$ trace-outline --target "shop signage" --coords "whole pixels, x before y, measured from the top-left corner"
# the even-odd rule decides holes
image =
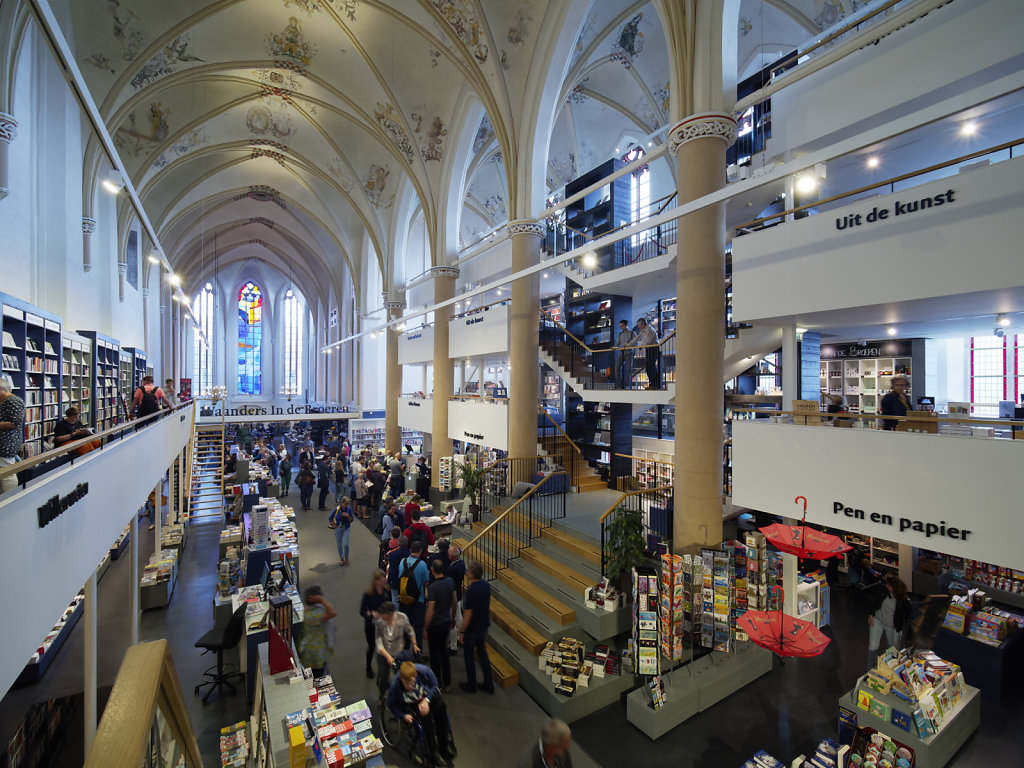
[[[407,404],[412,407],[421,407],[421,403],[417,401],[413,400],[409,400]]]
[[[833,515],[860,520],[867,519],[876,524],[891,526],[898,526],[899,532],[910,531],[924,534],[927,539],[933,536],[950,538],[963,541],[967,541],[972,531],[951,526],[947,526],[946,521],[941,520],[937,523],[929,522],[911,518],[903,517],[896,518],[892,515],[875,511],[866,515],[865,510],[845,506],[842,501],[833,501]],[[935,546],[941,550],[941,542],[937,541]],[[836,527],[843,527],[838,522]]]
[[[337,308],[332,308],[329,313],[329,327],[333,328],[337,326],[338,324],[339,313]]]
[[[843,230],[879,222],[932,208],[954,203],[956,191],[951,188],[942,193],[910,201],[893,200],[892,207],[882,207],[876,206],[866,214],[857,213],[844,215],[835,219],[835,230]]]
[[[37,508],[38,527],[43,528],[88,494],[89,490],[88,483],[80,483],[68,494],[64,496],[55,495],[49,499],[41,506]]]
[[[869,341],[862,344],[856,343],[837,345],[821,345],[820,350],[820,356],[821,360],[891,357],[909,357],[912,353],[912,344],[910,339],[903,339],[899,340]]]

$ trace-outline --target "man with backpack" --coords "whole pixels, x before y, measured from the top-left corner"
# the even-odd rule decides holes
[[[398,547],[391,549],[388,555],[388,563],[387,570],[388,580],[392,593],[392,602],[397,605],[401,606],[399,598],[401,565],[410,554],[408,546],[408,539],[400,535],[398,539]]]
[[[420,509],[416,508],[411,511],[411,520],[407,528],[403,532],[411,544],[418,542],[421,544],[421,551],[426,559],[428,547],[435,544],[435,538],[432,529],[421,521],[421,514]]]
[[[154,377],[149,375],[142,378],[141,384],[136,390],[133,397],[132,410],[135,419],[140,419],[160,411],[160,400],[169,408],[173,407],[162,390],[154,384]]]
[[[423,550],[421,542],[417,541],[410,544],[410,555],[403,560],[399,574],[399,601],[403,611],[409,616],[416,636],[417,645],[423,648],[423,634],[426,606],[425,589],[429,576],[428,568],[423,557]]]

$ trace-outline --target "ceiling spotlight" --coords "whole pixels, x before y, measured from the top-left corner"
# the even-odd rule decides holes
[[[796,327],[795,332],[798,334],[802,334],[806,333],[808,329],[803,327]]]
[[[150,263],[155,264],[159,264],[160,260],[158,256],[154,253],[153,253],[149,255],[148,259]]]
[[[546,279],[549,277],[549,273],[545,272],[544,272],[542,276],[545,280]]]
[[[818,183],[816,178],[811,173],[806,173],[797,177],[796,184],[797,191],[802,194],[808,194],[812,193],[817,189]]]
[[[502,288],[501,290],[500,288],[496,290],[496,295],[501,296],[502,294]]]
[[[586,253],[582,258],[582,262],[584,266],[588,268],[592,268],[596,266],[597,262],[595,254],[591,253]]]
[[[968,121],[963,124],[960,129],[960,134],[963,136],[974,136],[977,130],[977,126],[976,122],[972,121]]]
[[[176,286],[180,285],[180,277],[174,273],[171,273],[168,278],[168,280],[172,285]]]
[[[877,168],[879,166],[880,162],[877,156],[872,155],[867,158],[866,164],[868,168],[873,169]]]
[[[898,331],[896,327],[894,326],[890,326],[887,330],[888,335],[892,336],[896,335]]]
[[[174,294],[172,294],[172,300],[176,301],[180,301],[181,300],[179,295],[176,293]]]
[[[996,320],[998,325],[1004,327],[1008,327],[1010,324],[1010,319],[1004,314],[998,314]]]
[[[182,295],[180,299],[181,303],[185,304],[187,306],[191,303],[188,297],[184,295]]]
[[[102,182],[103,187],[109,192],[113,194],[118,194],[125,184],[121,173],[117,169],[113,169],[108,172],[107,176]]]

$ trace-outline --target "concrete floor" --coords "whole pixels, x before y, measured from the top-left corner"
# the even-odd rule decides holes
[[[833,642],[820,658],[776,661],[773,672],[653,743],[625,721],[624,705],[615,704],[574,723],[574,766],[617,768],[634,764],[678,768],[740,765],[761,747],[787,761],[812,749],[821,738],[834,735],[838,695],[851,687],[863,668],[867,617],[837,593],[833,600]],[[206,767],[219,765],[217,741],[220,727],[246,718],[249,713],[242,692],[204,704],[191,691],[212,657],[200,655],[193,642],[211,627],[218,524],[192,525],[176,590],[168,608],[148,611],[141,618],[142,640],[167,637]],[[375,686],[363,673],[365,642],[357,607],[376,561],[376,537],[364,525],[353,526],[351,566],[339,568],[333,538],[326,531],[326,512],[299,513],[304,587],[318,582],[339,613],[337,641],[340,649],[328,664],[340,691],[353,699],[373,697]],[[448,703],[460,752],[457,767],[514,766],[523,747],[532,743],[547,715],[517,686],[494,695],[451,693]],[[982,725],[949,765],[963,768],[1018,765],[1024,750],[1024,704],[1004,707],[983,699]],[[0,703],[0,744],[4,744],[30,703],[82,691],[82,639],[78,625],[41,682],[29,688],[10,691]],[[128,593],[128,565],[125,559],[114,561],[99,586],[99,686],[112,685],[129,637],[124,609]],[[612,491],[568,496],[566,522],[596,537],[592,523],[618,496]],[[80,710],[65,733],[65,744],[54,767],[82,765]],[[153,537],[143,526],[141,561],[152,551]],[[389,765],[403,767],[411,764],[403,756],[384,753]],[[463,680],[462,659],[453,659],[454,682]]]

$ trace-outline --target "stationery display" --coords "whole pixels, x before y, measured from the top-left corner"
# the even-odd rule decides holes
[[[864,727],[857,730],[849,757],[849,765],[857,768],[914,768],[915,762],[915,751],[906,745],[872,728]]]
[[[659,576],[651,569],[632,570],[633,602],[631,647],[635,674],[644,675],[660,675],[659,634]]]
[[[246,723],[243,721],[220,729],[220,755],[222,768],[247,768],[249,761],[249,746]]]
[[[291,766],[303,768],[311,758],[316,764],[324,763],[328,766],[346,767],[360,764],[382,751],[383,743],[372,733],[372,717],[370,708],[364,699],[344,707],[330,676],[314,679],[310,676],[305,679],[310,701],[310,707],[288,714],[284,720],[289,736]],[[311,676],[310,669],[303,672]]]
[[[584,592],[584,601],[587,608],[604,610],[610,612],[623,607],[625,595],[610,585],[609,581],[606,576],[601,583],[588,588]]]

